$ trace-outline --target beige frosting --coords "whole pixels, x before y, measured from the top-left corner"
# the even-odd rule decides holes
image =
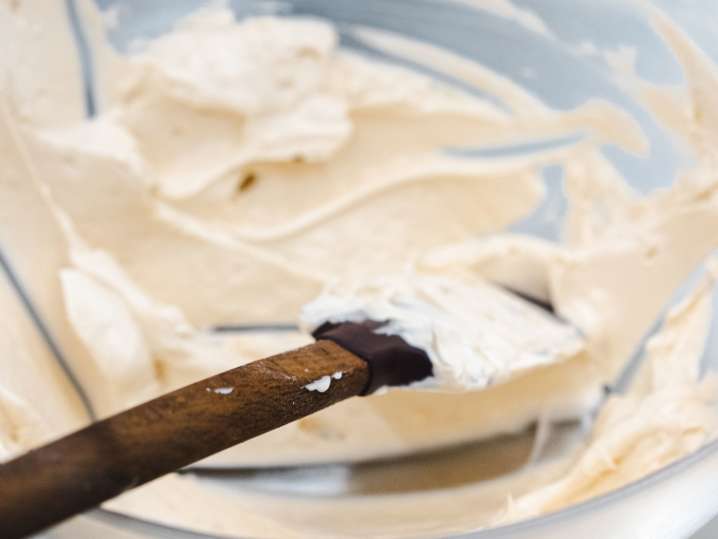
[[[309,342],[304,333],[213,333],[212,325],[295,321],[301,306],[335,283],[368,282],[410,270],[413,279],[399,284],[410,303],[436,283],[449,283],[433,306],[432,318],[452,327],[455,320],[490,316],[490,310],[467,308],[455,295],[473,289],[505,306],[491,282],[548,300],[586,339],[581,353],[557,354],[561,361],[499,362],[480,333],[457,358],[455,334],[440,332],[435,358],[454,381],[470,371],[477,381],[497,377],[503,383],[462,394],[401,390],[342,403],[216,456],[213,463],[267,466],[313,462],[355,461],[401,454],[520,430],[537,420],[581,417],[593,409],[680,284],[718,244],[718,238],[704,231],[718,229],[718,191],[712,172],[718,78],[714,66],[683,35],[660,17],[655,22],[685,67],[691,92],[670,92],[636,82],[634,90],[695,154],[697,164],[670,187],[640,198],[598,149],[606,142],[641,153],[647,145],[632,117],[606,102],[590,101],[570,111],[552,111],[512,82],[439,48],[363,28],[357,34],[365,41],[426,65],[433,63],[503,100],[508,111],[398,66],[379,63],[340,49],[332,26],[318,20],[255,18],[238,23],[222,8],[201,11],[127,58],[101,48],[101,115],[82,120],[81,89],[68,84],[56,95],[57,80],[80,80],[74,55],[49,55],[72,46],[66,25],[37,22],[27,1],[18,10],[0,2],[0,28],[18,38],[0,63],[1,241],[100,417],[206,375]],[[190,478],[168,477],[113,502],[113,508],[210,532],[273,536],[430,535],[466,530],[550,511],[620,486],[692,451],[716,435],[714,381],[698,382],[695,368],[706,335],[710,284],[704,284],[674,312],[649,347],[649,359],[629,393],[609,400],[584,447],[574,454],[483,485],[422,495],[279,503],[275,498],[216,491]],[[1,363],[0,458],[6,458],[87,421],[74,392],[4,284],[0,301],[14,322],[0,333],[2,355],[23,360]],[[530,214],[543,199],[542,168],[562,164],[568,207],[562,244],[500,231]],[[564,148],[515,157],[468,157],[442,149],[492,146],[579,132],[586,136]],[[500,345],[532,343],[531,327]],[[178,513],[176,506],[192,496],[198,511]],[[49,20],[59,20],[58,8],[43,5]],[[376,517],[389,502],[392,513]],[[421,338],[438,334],[431,325]],[[491,3],[504,14],[505,2]],[[366,523],[360,531],[346,522]]]
[[[669,313],[660,332],[648,342],[645,360],[626,394],[613,396],[604,404],[594,424],[590,437],[565,476],[534,491],[511,500],[506,512],[497,518],[497,523],[521,519],[553,511],[613,490],[645,476],[697,449],[718,436],[718,378],[713,374],[699,382],[699,366],[711,320],[711,303],[715,276],[711,275],[687,298]]]
[[[72,390],[31,321],[18,302],[13,290],[5,280],[0,280],[0,303],[4,318],[0,334],[0,352],[6,359],[0,366],[0,376],[3,382],[0,392],[0,459],[4,460],[33,446],[65,433],[85,420],[80,403],[74,398]]]
[[[0,59],[0,73],[11,73],[2,80],[3,98],[11,101],[24,121],[39,125],[64,125],[82,118],[84,114],[82,79],[79,57],[75,52],[75,43],[68,26],[55,22],[66,20],[66,6],[59,2],[45,2],[41,0],[8,1],[0,2],[0,33],[3,37],[4,44]],[[64,51],[61,61],[48,61],[49,51]]]
[[[237,339],[206,335],[212,324],[294,320],[300,307],[336,276],[379,274],[398,270],[433,246],[497,230],[529,213],[542,198],[541,166],[566,156],[566,150],[512,159],[471,159],[436,151],[445,146],[494,144],[546,130],[553,135],[568,134],[607,115],[635,137],[622,137],[640,149],[641,139],[628,117],[596,102],[563,117],[514,89],[515,118],[487,103],[400,68],[378,64],[337,49],[331,27],[316,21],[256,19],[236,25],[223,10],[200,13],[172,33],[149,44],[144,53],[111,66],[123,70],[113,103],[98,119],[61,128],[23,129],[17,115],[9,114],[21,135],[27,170],[42,187],[50,219],[62,221],[72,265],[60,274],[66,317],[85,346],[81,353],[68,356],[101,415],[256,356],[229,356],[223,349]],[[575,416],[597,399],[597,386],[581,384],[558,393],[550,389],[565,378],[563,372],[540,374],[533,402],[515,402],[511,387],[493,394],[419,397],[407,393],[349,402],[233,450],[232,461],[253,464],[358,459],[405,452],[523,428],[541,412]],[[230,85],[215,96],[208,78],[197,75],[196,60],[184,62],[205,47],[214,48],[219,38],[233,51],[261,47],[261,54],[232,54],[232,62],[212,67],[213,76],[225,77]],[[323,132],[307,131],[305,115],[317,104],[336,113]],[[239,87],[244,72],[253,72],[264,99],[227,88]],[[273,65],[300,64],[275,81]],[[360,417],[365,427],[348,429],[346,417]],[[299,338],[291,337],[265,353],[288,348]],[[119,352],[107,344],[125,341],[133,345]],[[279,138],[263,142],[262,128]],[[597,120],[599,139],[610,135]],[[445,422],[447,406],[453,411],[454,420]],[[261,37],[282,34],[265,45]],[[491,402],[506,402],[502,414]],[[506,82],[484,75],[500,87]],[[266,153],[292,147],[290,153]]]

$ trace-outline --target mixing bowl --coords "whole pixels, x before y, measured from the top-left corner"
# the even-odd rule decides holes
[[[647,158],[634,156],[608,145],[602,149],[636,188],[645,193],[669,183],[684,159],[666,131],[659,127],[649,113],[624,90],[615,63],[623,61],[641,78],[663,85],[682,83],[682,69],[650,25],[649,14],[653,8],[663,10],[711,56],[718,60],[718,40],[715,33],[718,14],[710,0],[665,0],[646,2],[571,0],[365,0],[361,2],[347,0],[241,1],[230,2],[238,18],[261,14],[317,16],[335,23],[344,47],[417,70],[471,92],[482,93],[457,70],[407,53],[402,38],[426,42],[484,65],[527,88],[550,106],[560,109],[571,108],[593,97],[601,97],[619,105],[638,119],[651,144]],[[688,538],[718,513],[715,478],[718,474],[718,442],[714,442],[688,457],[623,488],[556,513],[515,524],[457,536],[477,539],[581,537]],[[150,3],[139,0],[97,0],[98,6],[109,15],[111,44],[122,51],[129,51],[138,41],[167,32],[178,18],[206,3],[199,0],[159,0]],[[47,536],[59,538],[98,537],[134,538],[139,537],[206,538],[213,536],[156,523],[105,510],[96,510],[52,530]],[[230,491],[259,489],[265,495],[310,497],[319,505],[323,496],[342,496],[341,487],[327,486],[337,469],[317,467],[302,475],[259,475],[238,480],[236,474],[215,473],[200,480]],[[67,10],[78,47],[66,54],[79,54],[84,70],[87,114],[92,116],[99,105],[94,91],[103,73],[102,57],[92,53],[87,14],[79,1],[67,0]],[[548,191],[546,202],[530,217],[513,226],[513,230],[556,240],[559,235],[558,219],[565,208],[559,183],[561,171],[550,167],[545,172]],[[456,455],[440,451],[409,464],[407,474],[421,474],[426,467],[445,465]],[[714,324],[705,360],[706,368],[718,368],[718,324]],[[342,477],[368,475],[387,463],[340,467]],[[386,481],[384,494],[380,482],[368,490],[351,492],[352,496],[402,495]],[[523,152],[525,148],[461,149],[468,152]],[[311,474],[329,477],[322,487],[313,486]],[[534,146],[558,144],[562,141],[536,140]],[[33,297],[18,297],[18,302],[32,303]],[[17,275],[16,288],[20,289],[24,275]],[[38,311],[35,322],[42,324],[43,312]],[[485,96],[500,103],[501,96]]]

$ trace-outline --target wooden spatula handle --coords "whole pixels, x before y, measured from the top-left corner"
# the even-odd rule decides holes
[[[367,385],[369,374],[367,363],[331,341],[320,341],[303,348],[251,363],[188,386],[106,419],[0,466],[0,537],[7,539],[23,537],[97,505],[131,488],[183,467],[229,447],[308,415],[344,399],[361,393]],[[341,379],[333,378],[327,392],[309,391],[304,386],[322,377],[341,371]]]

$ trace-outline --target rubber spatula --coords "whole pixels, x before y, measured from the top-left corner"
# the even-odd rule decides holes
[[[381,323],[369,321],[362,323],[325,324],[314,332],[315,344],[256,361],[208,378],[110,417],[25,454],[0,466],[0,538],[11,539],[28,536],[112,498],[125,491],[182,468],[232,446],[311,414],[349,397],[367,395],[382,386],[405,385],[432,376],[432,364],[425,352],[408,344],[401,337],[374,332]],[[554,324],[563,323],[551,317]]]

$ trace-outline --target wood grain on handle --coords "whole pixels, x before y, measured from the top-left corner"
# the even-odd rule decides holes
[[[181,468],[227,448],[315,412],[363,391],[369,379],[369,370],[366,362],[331,341],[320,341],[309,346],[251,363],[201,381],[96,423],[0,466],[0,538],[12,539],[26,536],[97,505],[129,489]],[[303,386],[329,374],[342,371],[341,379],[333,379],[327,392],[309,391]]]

